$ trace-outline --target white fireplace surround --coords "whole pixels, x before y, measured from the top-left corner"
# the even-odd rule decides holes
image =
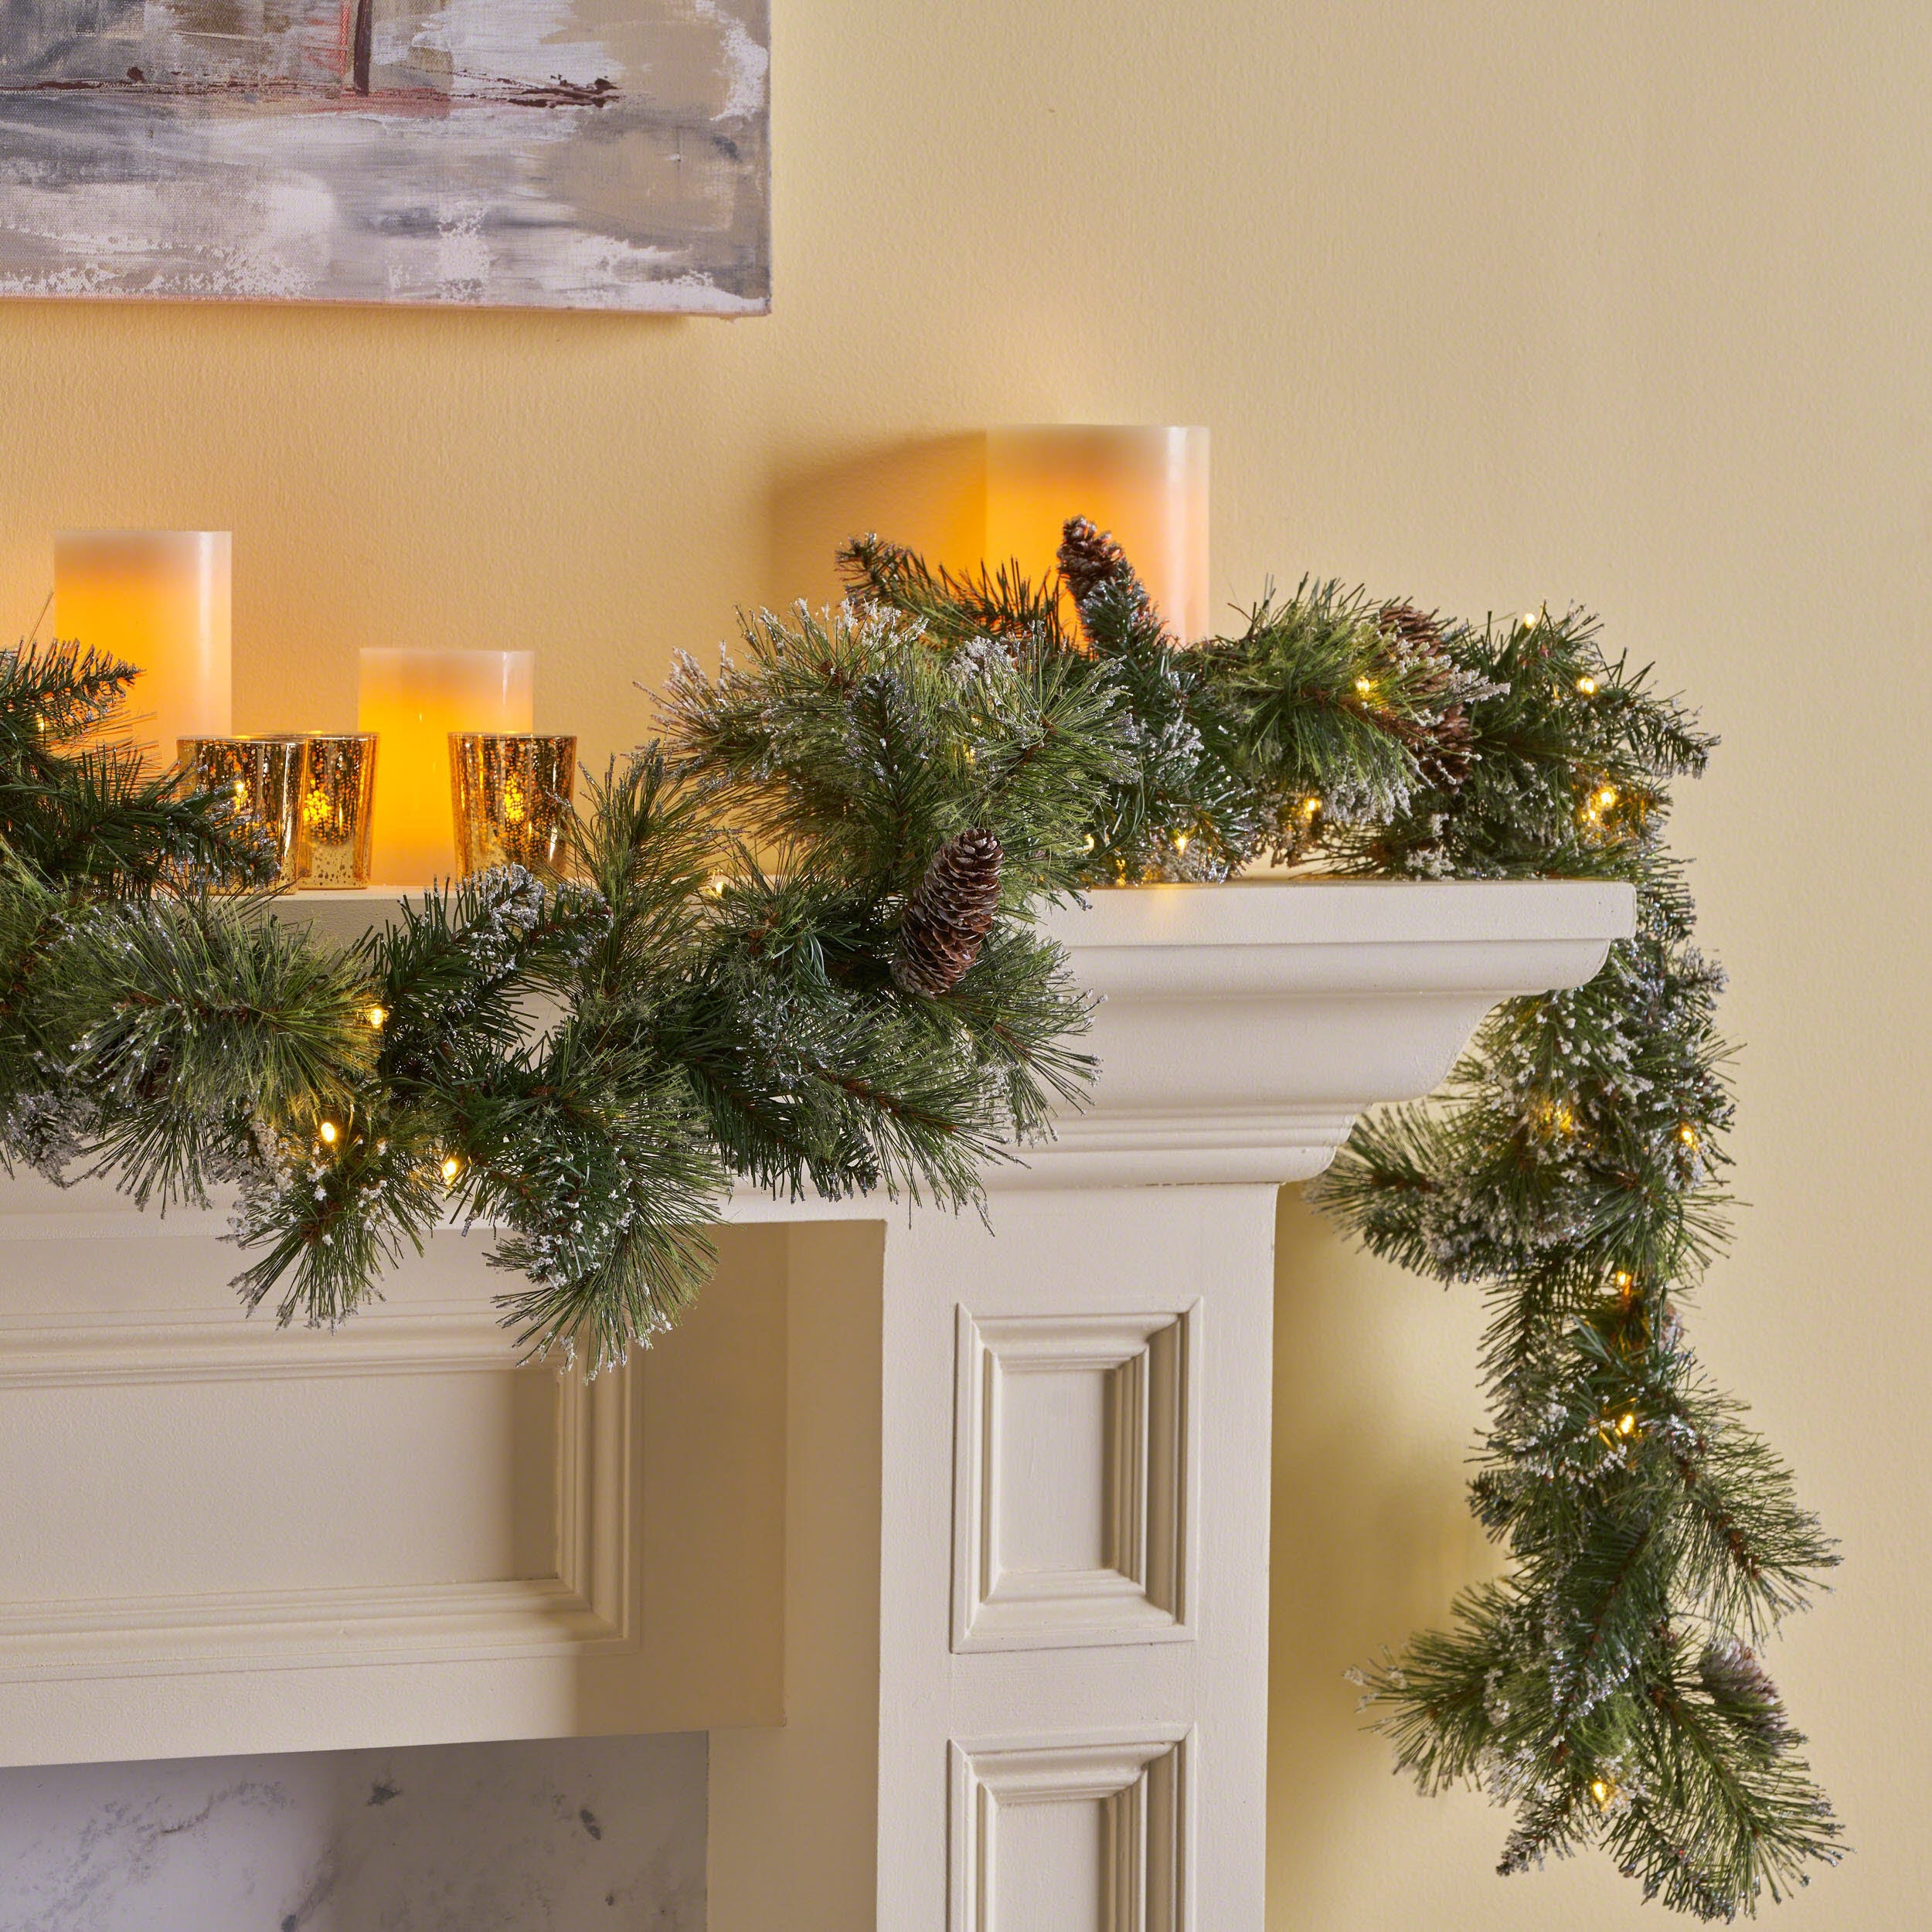
[[[1047,1925],[1115,1932],[1261,1932],[1272,1247],[1276,1189],[1320,1172],[1363,1108],[1434,1088],[1486,1012],[1509,995],[1582,983],[1632,924],[1630,889],[1607,883],[1261,882],[1107,892],[1049,921],[1094,993],[1100,1083],[1053,1143],[992,1172],[985,1219],[887,1203],[733,1199],[716,1281],[685,1325],[624,1371],[590,1383],[516,1366],[492,1318],[482,1238],[448,1230],[339,1333],[281,1331],[238,1313],[218,1214],[140,1216],[106,1190],[7,1182],[0,1200],[0,1762],[42,1764],[683,1730],[709,1730],[711,1932],[1005,1932]],[[355,929],[376,912],[359,895],[298,903],[325,930]]]

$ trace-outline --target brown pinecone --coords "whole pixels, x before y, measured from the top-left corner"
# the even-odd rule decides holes
[[[1376,614],[1377,628],[1412,648],[1433,652],[1440,647],[1443,636],[1434,614],[1423,611],[1411,603],[1403,603],[1384,605]]]
[[[1100,532],[1089,518],[1077,516],[1066,521],[1057,556],[1062,580],[1072,596],[1089,645],[1097,642],[1088,614],[1089,602],[1102,590],[1117,587],[1124,590],[1132,607],[1149,617],[1166,642],[1175,641],[1121,546],[1110,533]]]
[[[896,985],[907,993],[934,998],[951,990],[972,965],[997,912],[1003,849],[991,831],[975,828],[960,832],[941,846],[908,900],[896,940],[890,972]]]
[[[1422,774],[1430,784],[1451,791],[1457,790],[1468,776],[1473,758],[1473,728],[1464,705],[1459,699],[1444,705],[1432,726],[1398,732],[1414,753]],[[1408,658],[1411,688],[1423,697],[1425,687],[1413,675],[1422,660],[1432,669],[1434,685],[1442,692],[1453,689],[1453,668],[1444,649],[1442,630],[1435,614],[1405,601],[1383,605],[1375,615],[1377,629]]]
[[[1459,788],[1469,775],[1474,764],[1473,727],[1464,703],[1456,701],[1446,707],[1434,729],[1429,747],[1418,754],[1418,762],[1425,776],[1432,783],[1451,791]]]
[[[1122,577],[1132,578],[1134,573],[1123,551],[1111,533],[1101,532],[1087,517],[1075,516],[1065,523],[1058,558],[1062,576],[1077,604],[1083,606],[1096,591]]]
[[[1706,1646],[1700,1658],[1697,1671],[1704,1687],[1726,1709],[1730,1720],[1753,1733],[1762,1743],[1774,1749],[1803,1740],[1795,1738],[1777,1691],[1754,1652],[1733,1638],[1714,1641]]]

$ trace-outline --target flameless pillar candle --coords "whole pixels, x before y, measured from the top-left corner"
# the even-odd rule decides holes
[[[63,531],[56,534],[54,634],[120,657],[141,670],[130,697],[133,734],[152,747],[148,756],[157,765],[172,760],[178,740],[225,737],[231,733],[231,535],[223,531]]]
[[[456,871],[449,737],[455,731],[527,735],[533,730],[533,654],[530,652],[365,648],[360,653],[359,730],[379,736],[371,870],[377,885],[417,889]]]
[[[1037,583],[1053,568],[1064,522],[1073,515],[1085,515],[1118,540],[1167,624],[1184,642],[1203,638],[1211,628],[1209,577],[1209,432],[1205,427],[1065,425],[1001,427],[988,430],[986,560],[990,567],[1016,560],[1028,578]]]

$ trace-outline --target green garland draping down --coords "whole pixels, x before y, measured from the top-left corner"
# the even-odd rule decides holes
[[[1471,626],[1316,582],[1258,604],[1238,633],[1182,648],[1112,542],[1077,519],[1046,584],[1003,571],[957,578],[871,537],[847,546],[843,607],[755,617],[713,678],[682,661],[665,696],[662,736],[591,785],[560,877],[498,872],[437,891],[352,947],[325,946],[266,892],[267,855],[224,796],[182,794],[115,741],[133,672],[73,645],[0,656],[0,1151],[59,1180],[105,1173],[145,1206],[235,1189],[243,1298],[289,1320],[339,1322],[448,1216],[493,1226],[505,1318],[525,1347],[609,1364],[673,1320],[705,1279],[722,1199],[735,1179],[789,1193],[886,1191],[957,1208],[1083,1090],[1087,1002],[1035,922],[1042,906],[1097,884],[1221,878],[1254,860],[1400,877],[1617,877],[1637,885],[1640,930],[1583,989],[1510,1002],[1487,1023],[1438,1101],[1365,1121],[1312,1196],[1375,1251],[1437,1280],[1485,1284],[1492,1420],[1471,1502],[1513,1560],[1505,1577],[1458,1600],[1452,1625],[1361,1675],[1366,1702],[1425,1789],[1471,1781],[1514,1811],[1505,1872],[1595,1842],[1665,1903],[1708,1919],[1753,1911],[1838,1855],[1837,1828],[1757,1653],[1835,1558],[1781,1464],[1698,1369],[1678,1310],[1725,1238],[1723,1141],[1731,1111],[1713,1013],[1720,978],[1692,944],[1692,906],[1663,839],[1671,780],[1701,770],[1712,742],[1573,614]]]

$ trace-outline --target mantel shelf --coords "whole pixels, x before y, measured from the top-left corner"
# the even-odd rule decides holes
[[[1386,882],[1258,877],[1216,885],[1098,889],[1087,904],[1053,910],[1044,924],[1068,947],[1075,977],[1099,998],[1090,1043],[1101,1069],[1086,1108],[1061,1114],[1054,1138],[989,1170],[988,1189],[1296,1182],[1321,1172],[1366,1107],[1423,1095],[1438,1084],[1484,1014],[1513,993],[1582,984],[1597,971],[1612,940],[1631,932],[1634,895],[1627,884],[1596,882]],[[63,1192],[26,1175],[0,1183],[0,1238],[126,1235],[135,1211],[104,1185]],[[394,891],[292,894],[281,906],[330,937],[352,940],[399,903]],[[740,1223],[876,1218],[891,1211],[883,1197],[793,1201],[741,1188],[727,1204],[726,1219]],[[154,1235],[202,1235],[226,1223],[221,1206],[141,1218]]]

